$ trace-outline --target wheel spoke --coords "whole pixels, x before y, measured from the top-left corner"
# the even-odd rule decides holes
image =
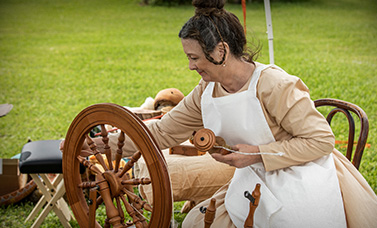
[[[98,182],[96,181],[88,181],[80,183],[78,187],[81,188],[85,189],[86,188],[92,188],[97,186],[98,184]]]
[[[83,157],[88,157],[94,154],[90,151],[88,150],[81,150],[80,155]]]
[[[122,130],[118,138],[118,143],[117,145],[118,147],[116,155],[115,171],[115,173],[118,172],[120,161],[122,157],[122,149],[124,145],[125,135],[123,131]]]
[[[123,168],[121,172],[117,175],[121,178],[122,178],[124,174],[134,166],[135,162],[136,162],[140,159],[141,155],[142,154],[138,151],[139,152],[134,153],[130,159]]]
[[[127,212],[131,217],[136,227],[138,227],[138,223],[140,226],[140,220],[137,215],[136,212],[137,214],[136,210],[134,210],[130,203],[127,200],[123,195],[120,195],[121,201],[122,199],[124,206],[125,204],[125,208]]]
[[[99,150],[98,150],[96,145],[92,139],[87,135],[86,136],[87,143],[88,143],[90,148],[93,152],[93,153],[97,160],[104,169],[105,171],[109,170]]]
[[[134,178],[136,179],[123,180],[120,182],[124,185],[146,185],[151,184],[151,180],[148,178]]]
[[[78,157],[77,155],[77,158],[81,164],[82,164],[86,167],[91,171],[98,175],[100,175],[102,173],[101,170],[90,162],[88,161],[83,157],[79,155]]]
[[[103,203],[103,198],[100,196],[99,196],[96,201],[97,208],[99,208],[97,207]]]
[[[136,204],[139,204],[137,205],[141,207],[137,209],[141,209],[143,208],[148,211],[152,212],[152,210],[153,210],[151,205],[144,201],[140,199],[141,198],[134,193],[124,188],[123,189],[122,191]]]
[[[121,203],[119,198],[121,197],[115,197],[116,202],[119,215],[121,219],[121,224],[124,224],[124,218],[125,220],[124,212],[123,212]]]
[[[106,156],[108,163],[110,171],[111,170],[113,170],[113,165],[112,163],[110,146],[108,144],[109,139],[108,137],[108,133],[104,124],[101,124],[101,132],[102,140],[104,144],[104,148],[105,152],[104,152]]]
[[[109,223],[109,218],[107,218],[105,219],[104,228],[111,228],[110,221]]]

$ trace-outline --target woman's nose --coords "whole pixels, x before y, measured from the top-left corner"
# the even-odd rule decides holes
[[[191,61],[189,63],[189,69],[192,70],[196,70],[197,68],[195,64]]]

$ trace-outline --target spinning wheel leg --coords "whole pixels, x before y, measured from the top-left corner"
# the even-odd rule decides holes
[[[89,203],[89,227],[95,227],[95,212],[97,208],[97,202],[96,204],[97,194],[97,187],[95,187],[90,189],[89,200],[88,205]]]
[[[172,213],[172,195],[170,182],[165,161],[162,154],[149,131],[141,120],[125,108],[114,104],[97,104],[84,109],[73,121],[66,136],[63,154],[63,170],[65,187],[69,203],[80,227],[102,227],[96,220],[97,209],[100,204],[105,204],[107,218],[103,227],[126,227],[130,225],[137,227],[169,227]],[[142,155],[150,172],[150,178],[133,179],[129,177],[127,172]],[[109,138],[104,124],[112,125],[121,131],[118,140],[117,154],[113,165],[111,159],[111,149],[108,144]],[[126,164],[124,167],[120,167],[122,149],[126,134],[139,149]],[[153,202],[146,202],[133,192],[133,186],[152,184],[153,196]],[[101,126],[101,135],[106,159],[100,153],[94,140],[89,136],[89,132],[96,126]],[[80,174],[80,164],[84,166],[95,175],[95,181],[82,181]],[[90,151],[84,154],[80,151],[85,141],[89,144]],[[95,165],[86,159],[88,155],[94,155],[99,164]],[[89,200],[85,198],[84,190],[89,190]],[[128,215],[130,222],[123,221]]]
[[[216,204],[216,199],[214,198],[212,198],[208,207],[206,210],[205,214],[204,223],[205,223],[204,226],[206,228],[210,228],[214,220],[216,211],[215,202]]]
[[[256,185],[254,190],[251,195],[247,190],[245,193],[244,192],[246,198],[250,200],[249,207],[250,205],[249,212],[249,213],[244,224],[244,228],[253,228],[254,224],[254,214],[257,207],[258,207],[261,194],[260,189],[261,185],[259,183],[257,184]]]

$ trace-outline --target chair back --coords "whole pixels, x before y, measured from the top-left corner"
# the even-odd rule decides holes
[[[369,129],[369,122],[366,114],[361,108],[356,105],[349,102],[344,101],[330,98],[326,98],[324,99],[319,99],[314,101],[315,107],[326,106],[330,106],[335,107],[327,115],[326,120],[331,126],[331,121],[335,114],[339,112],[343,113],[347,117],[349,126],[348,138],[347,147],[346,157],[351,161],[354,166],[358,169],[360,164],[363,153],[367,140]],[[356,149],[352,158],[355,133],[355,122],[350,112],[352,112],[357,115],[360,120],[360,132],[359,137],[356,143]]]

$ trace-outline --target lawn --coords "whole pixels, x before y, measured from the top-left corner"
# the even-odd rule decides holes
[[[64,138],[70,124],[76,115],[87,106],[97,103],[108,102],[129,106],[140,106],[148,96],[154,97],[162,88],[175,87],[187,95],[201,79],[196,73],[189,71],[187,58],[184,54],[177,34],[184,23],[194,12],[193,6],[161,7],[138,5],[139,1],[123,0],[88,1],[80,0],[0,0],[0,104],[9,103],[15,105],[10,114],[0,118],[0,158],[9,158],[19,153],[28,139],[35,140],[58,139]],[[274,39],[275,63],[291,74],[299,76],[309,86],[313,100],[328,97],[349,101],[363,108],[368,115],[370,126],[368,142],[370,146],[364,150],[360,171],[377,193],[377,52],[377,2],[372,0],[359,1],[355,0],[306,0],[285,2],[276,0],[271,2]],[[247,3],[247,23],[248,39],[263,46],[258,62],[269,62],[264,9],[263,3]],[[22,223],[32,207],[29,202],[0,209],[0,227],[28,227]],[[241,5],[226,5],[227,9],[243,19]],[[337,126],[334,130],[340,140],[346,140],[347,129]],[[44,224],[46,228],[58,224],[56,216],[52,213]]]

